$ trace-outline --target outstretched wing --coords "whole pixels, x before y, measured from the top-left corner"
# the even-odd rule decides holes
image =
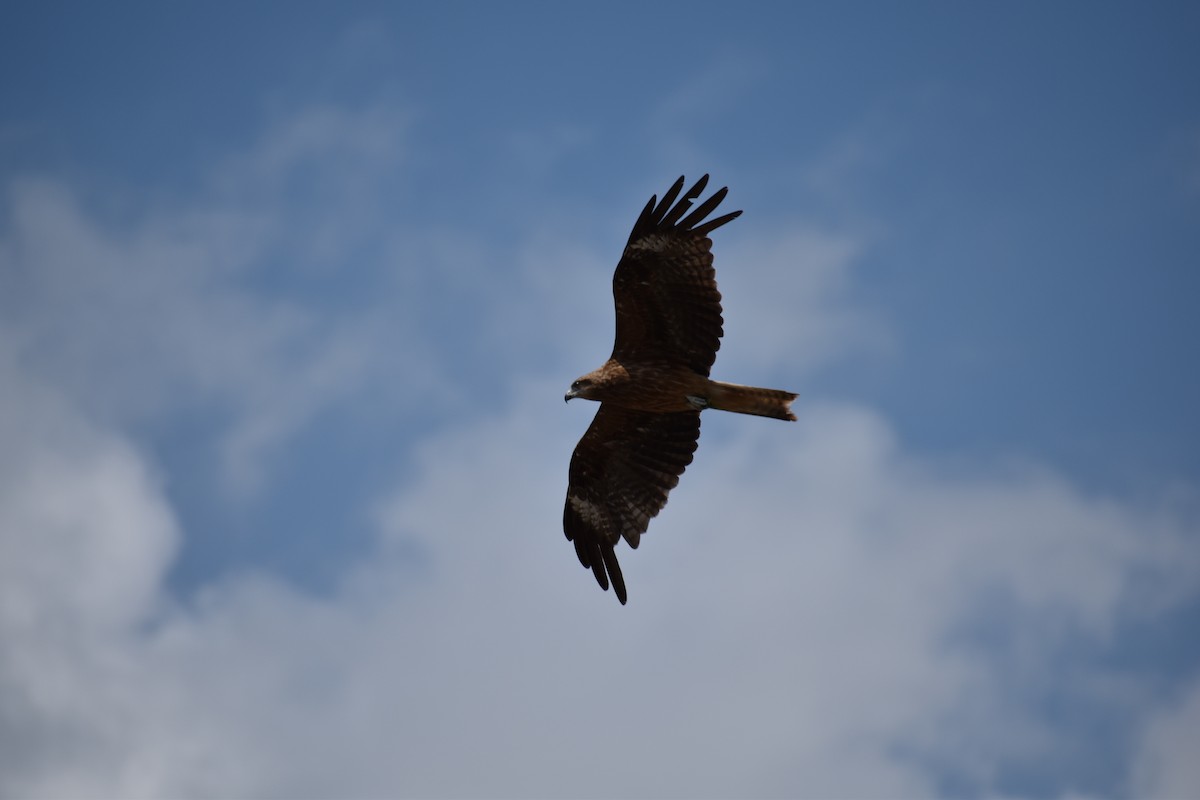
[[[614,273],[613,286],[616,314],[616,333],[613,357],[621,361],[660,361],[685,364],[697,373],[708,376],[723,334],[720,297],[715,278],[709,233],[740,215],[739,210],[705,222],[705,217],[715,210],[727,193],[727,188],[720,189],[685,217],[695,199],[703,192],[709,177],[705,175],[675,203],[685,182],[681,176],[659,202],[653,195],[634,226],[621,259]]]
[[[622,605],[628,597],[614,547],[622,537],[634,549],[651,520],[666,504],[669,491],[678,484],[679,477],[691,462],[698,443],[700,424],[699,412],[657,413],[637,411],[603,403],[572,455],[564,514],[564,532],[574,544],[581,563],[592,570],[599,585],[607,591],[610,581]]]

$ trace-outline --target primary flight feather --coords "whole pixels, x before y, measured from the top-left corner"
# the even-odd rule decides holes
[[[564,399],[583,398],[601,402],[599,410],[571,457],[563,528],[584,567],[591,569],[602,589],[611,586],[622,605],[628,596],[614,548],[622,538],[634,549],[692,458],[698,443],[701,410],[709,408],[795,421],[790,409],[795,393],[717,382],[708,377],[723,335],[723,321],[708,233],[741,215],[738,210],[706,221],[728,192],[722,187],[693,210],[691,206],[707,186],[708,174],[680,197],[685,178],[680,177],[660,200],[652,196],[636,222],[612,279],[617,328],[612,355],[604,365],[573,382]]]

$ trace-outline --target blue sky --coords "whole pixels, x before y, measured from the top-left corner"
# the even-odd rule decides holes
[[[0,793],[13,796],[1162,797],[1200,794],[1192,744],[1200,737],[1200,394],[1197,369],[1200,226],[1200,14],[1190,4],[933,4],[639,5],[152,4],[7,6],[0,14],[0,720]],[[636,553],[623,551],[629,606],[599,591],[560,532],[567,460],[593,409],[559,400],[569,381],[601,363],[612,344],[611,271],[638,210],[678,176],[708,173],[745,214],[714,237],[727,325],[715,377],[800,391],[796,424],[707,413],[698,456]]]

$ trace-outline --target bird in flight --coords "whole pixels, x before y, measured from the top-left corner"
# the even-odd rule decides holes
[[[724,187],[688,213],[709,180],[706,174],[683,195],[684,177],[680,177],[660,200],[652,196],[635,223],[612,280],[617,326],[612,355],[601,367],[573,381],[564,399],[583,398],[602,403],[571,457],[563,528],[584,567],[591,569],[599,585],[607,592],[610,582],[621,604],[627,603],[627,592],[614,548],[622,538],[635,549],[650,520],[660,512],[698,446],[701,411],[708,408],[795,421],[790,406],[796,393],[718,382],[708,378],[724,331],[720,295],[716,282],[709,233],[740,215],[740,210],[705,221],[727,195]]]

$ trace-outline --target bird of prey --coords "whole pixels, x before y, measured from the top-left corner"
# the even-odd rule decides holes
[[[736,211],[705,221],[727,195],[724,187],[688,213],[708,182],[707,174],[680,197],[685,178],[679,177],[660,201],[653,195],[636,221],[612,280],[617,322],[613,355],[599,368],[574,381],[564,399],[583,398],[601,402],[595,418],[571,455],[563,528],[584,567],[589,568],[604,591],[611,586],[622,605],[628,596],[614,548],[622,538],[635,549],[650,520],[660,512],[697,448],[702,410],[709,408],[795,421],[790,409],[795,393],[719,382],[708,378],[723,334],[723,318],[708,234],[742,214]]]

